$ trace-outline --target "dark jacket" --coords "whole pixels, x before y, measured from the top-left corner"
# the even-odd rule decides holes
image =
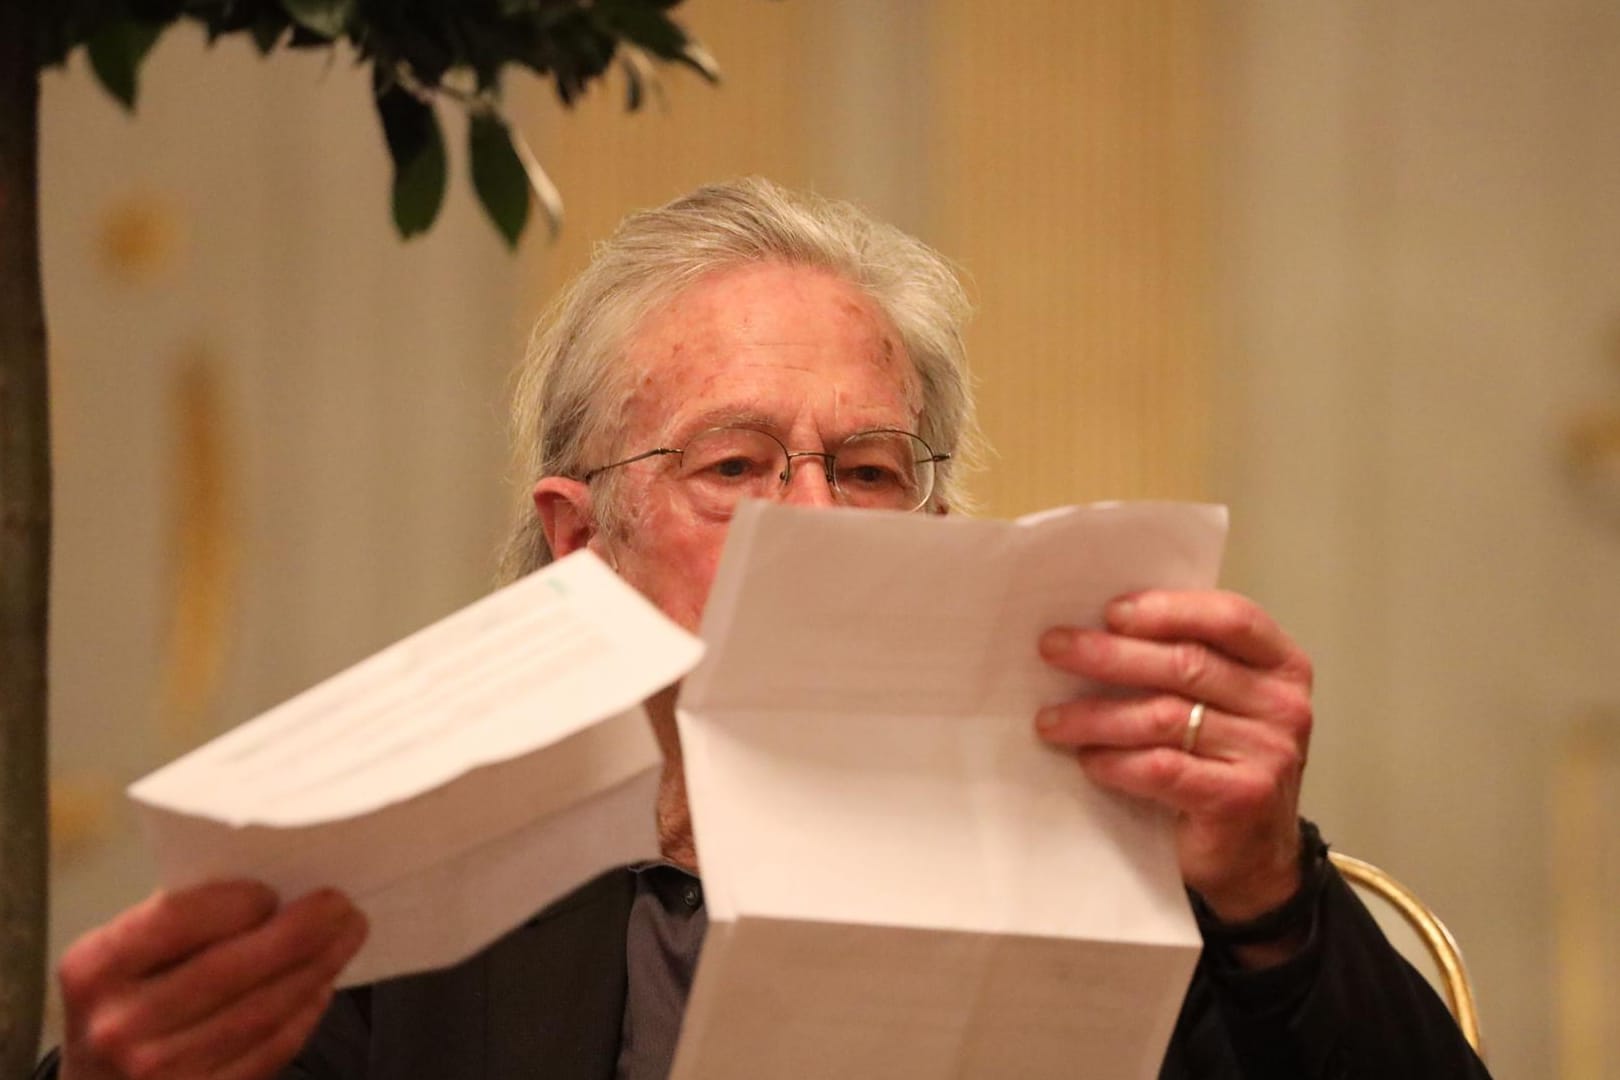
[[[283,1075],[288,1080],[530,1080],[613,1080],[618,1056],[626,988],[625,933],[635,886],[629,870],[615,870],[596,878],[463,963],[445,970],[400,978],[339,994],[302,1055]],[[1238,972],[1207,949],[1194,974],[1160,1078],[1417,1078],[1437,1080],[1488,1075],[1423,977],[1397,955],[1343,880],[1332,873],[1321,897],[1309,943],[1297,958],[1269,972]]]

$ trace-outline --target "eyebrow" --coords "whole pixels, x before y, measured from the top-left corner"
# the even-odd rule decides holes
[[[783,428],[776,418],[756,409],[744,407],[726,407],[709,410],[689,419],[668,433],[668,445],[679,446],[697,434],[718,427],[756,427],[781,439]],[[897,430],[915,434],[913,423],[891,425],[878,423],[858,428],[830,441],[829,445],[840,445],[855,435],[874,430]]]
[[[709,410],[688,419],[667,432],[667,440],[677,445],[704,431],[717,427],[735,426],[756,427],[775,434],[782,426],[772,417],[756,409],[727,407]]]

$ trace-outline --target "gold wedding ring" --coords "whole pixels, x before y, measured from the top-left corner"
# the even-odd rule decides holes
[[[1204,721],[1206,706],[1204,702],[1197,702],[1192,706],[1183,735],[1181,742],[1181,750],[1189,754],[1193,754]]]

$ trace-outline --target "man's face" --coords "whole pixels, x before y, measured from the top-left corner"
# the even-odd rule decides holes
[[[832,273],[769,262],[722,271],[705,278],[645,320],[629,347],[630,391],[622,417],[621,451],[625,456],[656,447],[682,447],[693,436],[715,426],[742,424],[771,431],[793,451],[832,448],[854,433],[876,428],[916,430],[921,401],[914,368],[892,324],[864,294]],[[627,526],[619,535],[590,534],[588,545],[675,621],[696,631],[724,542],[727,520],[695,507],[671,475],[678,459],[663,456],[624,467],[618,490]],[[835,504],[818,459],[798,459],[784,500],[809,505]],[[547,524],[554,549],[566,554],[568,542]],[[546,514],[543,480],[536,499]]]

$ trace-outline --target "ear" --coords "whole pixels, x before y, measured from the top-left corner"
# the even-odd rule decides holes
[[[588,484],[571,478],[548,476],[539,480],[533,489],[532,496],[543,533],[554,557],[561,558],[588,545],[596,533],[596,524],[592,508],[592,495]]]

